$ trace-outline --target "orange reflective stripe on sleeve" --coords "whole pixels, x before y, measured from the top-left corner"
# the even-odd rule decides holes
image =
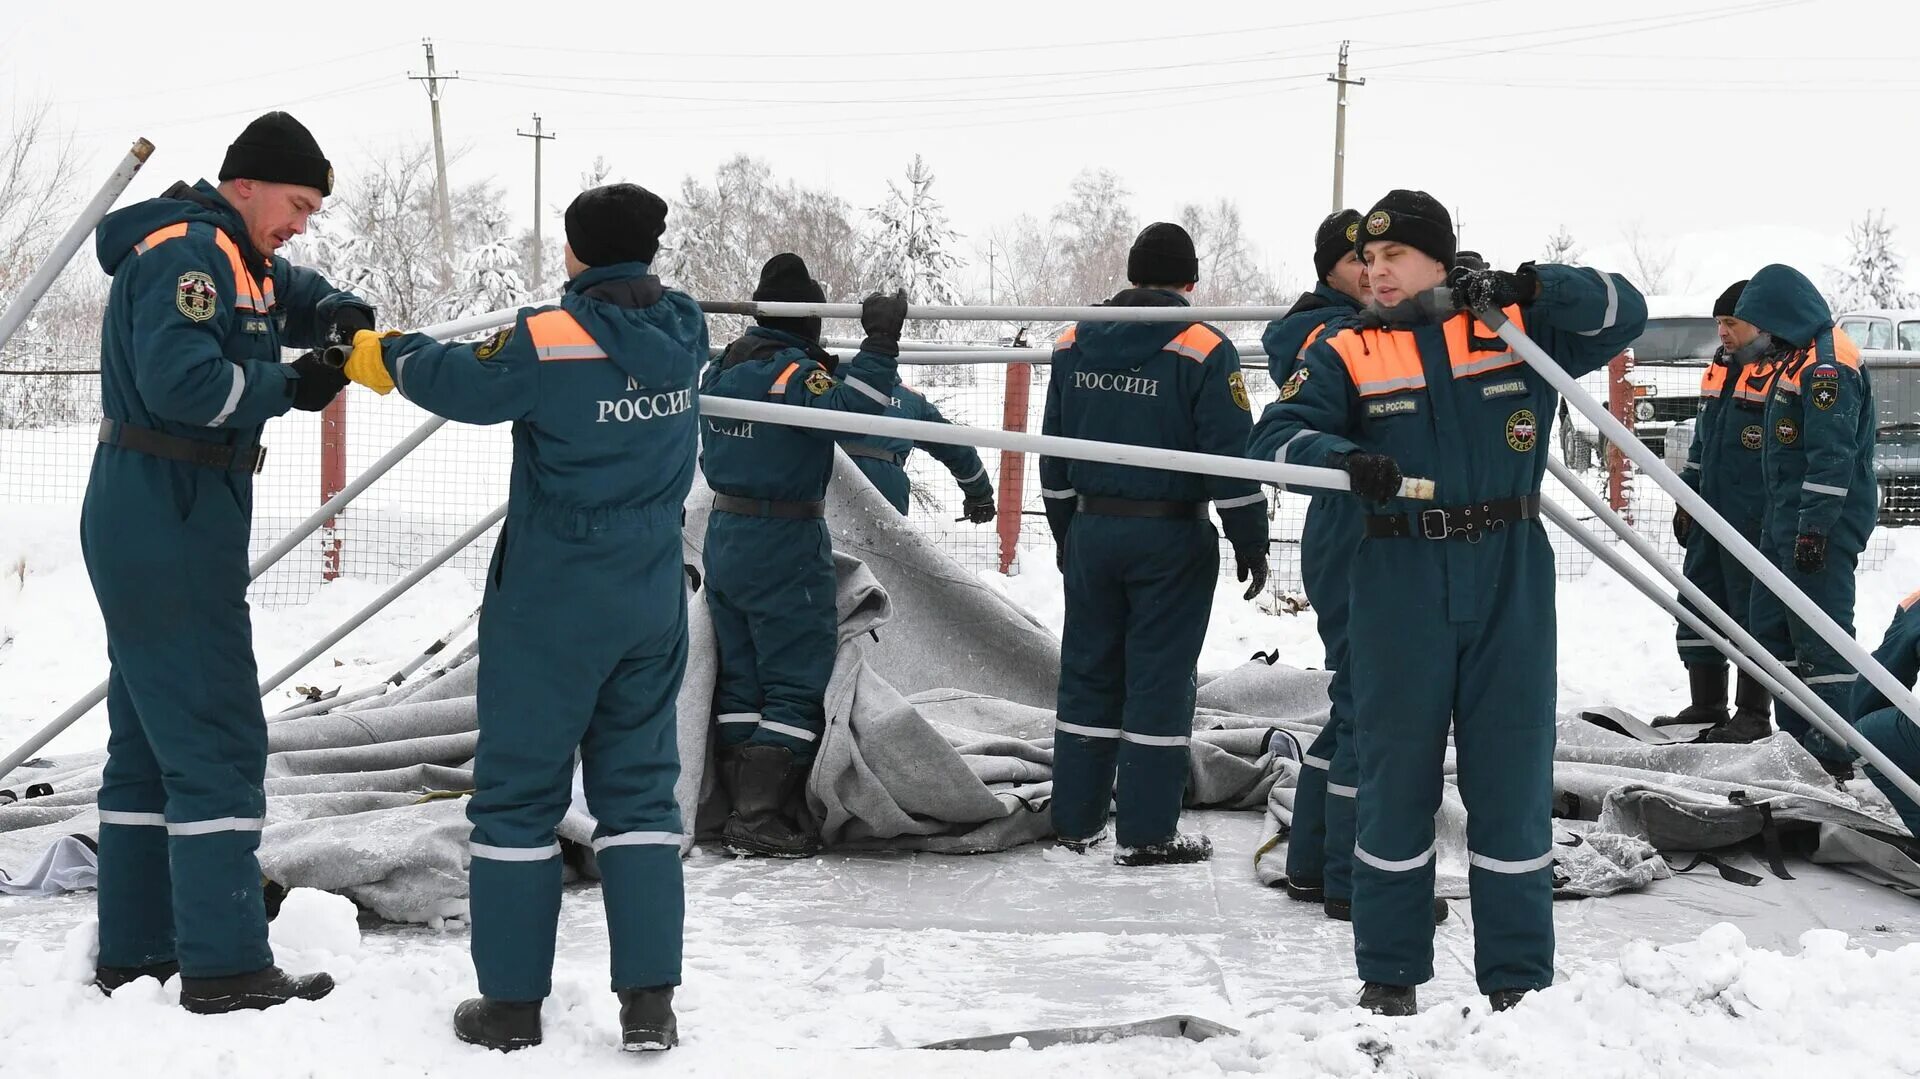
[[[1077,325],[1071,325],[1055,341],[1053,347],[1056,351],[1072,346],[1076,339]]]
[[[1327,328],[1328,323],[1322,323],[1311,330],[1296,355],[1296,360],[1303,360],[1307,350],[1320,338]]]
[[[215,229],[216,244],[227,257],[236,289],[234,304],[236,309],[265,313],[271,308],[256,278],[248,268],[237,244],[224,230]]]
[[[1856,371],[1861,369],[1861,352],[1857,344],[1839,327],[1835,325],[1832,329],[1835,359],[1840,364]]]
[[[1211,328],[1203,324],[1193,324],[1173,339],[1164,349],[1187,357],[1197,362],[1204,362],[1207,357],[1224,339]]]
[[[1506,346],[1505,342],[1470,314],[1463,312],[1447,321],[1444,327],[1452,375],[1456,379],[1522,364],[1523,359]],[[1513,305],[1503,309],[1509,320],[1524,333],[1525,328],[1519,305]],[[1476,348],[1476,341],[1491,341],[1491,348]]]
[[[785,393],[791,377],[800,368],[800,363],[796,361],[790,363],[783,369],[770,388],[769,395],[781,395]]]
[[[544,362],[608,359],[608,355],[571,314],[563,310],[547,310],[529,317],[525,323],[538,360]]]
[[[1904,610],[1912,609],[1916,602],[1920,602],[1920,591],[1916,591],[1908,596],[1900,602],[1899,606]]]
[[[1341,358],[1357,395],[1363,397],[1375,396],[1426,388],[1427,382],[1416,342],[1411,332],[1366,329],[1342,332],[1329,339],[1329,343]]]
[[[186,235],[189,227],[188,223],[182,222],[158,229],[150,233],[134,246],[135,254],[143,254],[162,243],[168,240]]]

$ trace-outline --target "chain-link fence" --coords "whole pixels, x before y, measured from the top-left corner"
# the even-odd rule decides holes
[[[330,530],[310,538],[253,586],[252,602],[270,607],[304,602],[327,578],[326,544],[338,542],[340,573],[377,581],[394,580],[446,545],[507,496],[511,443],[508,428],[448,424],[350,506]],[[76,504],[83,498],[100,416],[97,374],[0,374],[0,504]],[[430,416],[395,394],[380,399],[356,390],[348,393],[344,431],[327,433],[321,416],[294,412],[268,425],[266,470],[256,479],[253,551],[257,555],[313,512],[325,498],[323,459],[337,453],[336,471],[353,478]],[[1883,530],[1920,517],[1920,373],[1875,376],[1882,407]],[[927,453],[914,453],[906,466],[913,483],[911,518],[960,563],[981,573],[1003,569],[998,526],[960,522],[961,495],[953,477]],[[925,394],[954,423],[993,428],[1008,426],[1009,366],[995,363],[903,366],[903,380]],[[1019,505],[1002,482],[1002,451],[979,451],[1000,496],[1002,513],[1019,513],[1016,574],[1023,560],[1054,560],[1034,455],[1021,455]],[[1272,498],[1271,597],[1278,604],[1300,590],[1299,541],[1308,499],[1284,492]],[[1673,501],[1644,476],[1626,478],[1624,509],[1641,532],[1677,566],[1683,553],[1671,533]],[[1552,443],[1596,493],[1608,491],[1607,449],[1578,414],[1562,414]],[[1692,426],[1660,413],[1637,426],[1672,462],[1682,461]],[[1550,529],[1560,579],[1578,578],[1592,567],[1591,553]],[[1031,366],[1023,429],[1039,432],[1046,398],[1047,366]],[[480,585],[492,545],[489,534],[450,563]],[[1245,376],[1256,414],[1277,395],[1265,371],[1250,365]],[[37,367],[83,369],[92,366],[92,356],[45,357]],[[1544,493],[1585,519],[1575,499],[1549,476]],[[1884,559],[1890,543],[1881,530],[1861,562],[1870,568]],[[1662,407],[1678,415],[1698,406],[1669,397]],[[1607,378],[1601,373],[1582,381],[1604,398]],[[1234,573],[1231,551],[1222,543],[1222,573]],[[1592,527],[1610,543],[1618,539],[1596,524]],[[1247,349],[1249,364],[1260,363],[1258,349]]]

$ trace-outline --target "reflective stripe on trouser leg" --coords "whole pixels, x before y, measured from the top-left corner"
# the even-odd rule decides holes
[[[1542,559],[1514,557],[1484,622],[1464,628],[1454,728],[1458,786],[1468,816],[1469,882],[1475,934],[1475,972],[1479,991],[1546,988],[1553,981],[1552,823],[1556,634],[1551,554]]]
[[[1352,896],[1352,853],[1355,841],[1355,832],[1358,767],[1351,719],[1343,716],[1340,721],[1340,742],[1328,773],[1326,812],[1326,860],[1324,876],[1325,895],[1329,898],[1349,901]]]
[[[1204,641],[1218,574],[1219,542],[1211,524],[1193,520],[1107,520],[1100,523],[1103,563],[1124,588],[1127,611],[1124,642],[1125,698],[1121,711],[1122,735],[1117,756],[1115,804],[1117,846],[1135,848],[1171,840],[1176,834],[1188,779],[1195,694],[1195,668]]]
[[[1124,692],[1126,595],[1099,554],[1100,545],[1083,543],[1085,524],[1077,514],[1067,536],[1068,555],[1064,582],[1065,618],[1061,639],[1061,671],[1057,699],[1051,810],[1055,833],[1066,839],[1086,839],[1099,833],[1106,825],[1112,808]]]
[[[1356,556],[1349,642],[1356,671],[1354,737],[1360,781],[1352,865],[1352,911],[1356,964],[1361,980],[1415,986],[1432,978],[1433,961],[1434,817],[1442,800],[1445,749],[1456,685],[1457,629],[1447,621],[1446,545],[1398,541],[1363,544]],[[1392,677],[1365,678],[1368,669],[1392,671]]]
[[[739,745],[751,738],[760,720],[763,697],[758,675],[752,637],[746,615],[732,602],[729,592],[732,582],[726,574],[731,568],[723,557],[720,573],[716,573],[716,558],[711,538],[722,515],[715,515],[709,529],[710,541],[703,557],[705,574],[704,601],[712,624],[717,655],[717,669],[714,703],[717,720],[716,741],[721,748]]]
[[[1348,630],[1352,560],[1359,541],[1362,514],[1358,502],[1347,494],[1317,495],[1310,500],[1301,534],[1300,562],[1303,584],[1316,615],[1317,630],[1322,641],[1326,668],[1333,673],[1329,683],[1328,768],[1319,778],[1325,796],[1323,800],[1320,876],[1327,897],[1345,900],[1352,896],[1351,866],[1355,824],[1353,799],[1332,794],[1335,789],[1350,790],[1359,782],[1353,732],[1354,701],[1352,661]],[[1290,844],[1288,865],[1292,865],[1293,849]]]
[[[163,811],[165,800],[160,768],[148,744],[118,671],[110,674],[107,702],[110,734],[99,802],[97,914],[99,923],[99,964],[104,966],[141,967],[175,959],[174,925],[167,839]]]
[[[1286,854],[1286,874],[1289,880],[1304,886],[1318,886],[1323,883],[1326,850],[1327,770],[1337,746],[1338,735],[1331,718],[1307,749],[1295,788],[1292,809],[1292,822]]]
[[[1896,708],[1890,707],[1869,714],[1858,720],[1856,726],[1860,734],[1910,776],[1920,776],[1920,731]],[[1920,807],[1869,763],[1864,769],[1867,776],[1889,800],[1911,833],[1920,837]]]
[[[1702,529],[1697,529],[1685,548],[1683,563],[1684,576],[1718,606],[1744,621],[1747,612],[1731,607],[1718,543]],[[1726,666],[1726,658],[1691,627],[1681,623],[1676,626],[1676,649],[1683,665]],[[1684,608],[1696,614],[1701,613],[1682,595],[1679,600]]]
[[[1857,673],[1830,644],[1795,614],[1785,613],[1786,630],[1800,673],[1811,690],[1843,717],[1852,717],[1850,699]],[[1848,634],[1852,636],[1857,553],[1844,547],[1829,546],[1827,566],[1813,574],[1802,573],[1789,562],[1782,571]],[[1827,737],[1794,709],[1790,727],[1783,716],[1782,725],[1811,752],[1824,759],[1850,762],[1856,755],[1852,749]]]
[[[830,537],[824,520],[795,520],[715,514],[709,526],[708,563],[729,603],[740,612],[751,641],[754,673],[763,702],[758,708],[763,720],[747,740],[750,744],[786,747],[802,761],[814,758],[826,725],[824,701],[838,646],[836,582]]]

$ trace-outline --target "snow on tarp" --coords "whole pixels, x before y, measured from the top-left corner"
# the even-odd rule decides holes
[[[829,727],[808,786],[808,802],[832,848],[977,853],[1003,850],[1050,835],[1051,710],[1059,666],[1057,642],[1045,628],[949,559],[888,507],[844,458],[830,494],[842,638],[828,695]],[[464,911],[468,828],[464,813],[475,741],[476,660],[420,686],[335,712],[270,724],[268,827],[262,837],[261,867],[278,884],[342,892],[389,920],[428,921]],[[1782,735],[1756,746],[1649,746],[1568,715],[1561,720],[1556,786],[1565,823],[1555,850],[1562,894],[1596,896],[1645,886],[1668,871],[1655,849],[1713,848],[1745,841],[1772,825],[1821,824],[1851,835],[1888,827],[1827,781],[1812,759]],[[1325,674],[1256,662],[1201,679],[1188,805],[1269,811],[1269,832],[1277,837],[1289,821],[1300,748],[1325,722]],[[56,794],[0,808],[0,869],[25,870],[62,836],[93,833],[100,752],[59,759],[43,770]],[[725,813],[712,780],[710,722],[716,655],[703,601],[692,601],[690,661],[679,705],[682,814],[710,834]],[[1438,824],[1443,895],[1465,892],[1465,812],[1450,783]],[[559,827],[577,869],[591,875],[590,821],[580,800]],[[708,496],[697,489],[688,502],[688,562],[699,565]],[[1920,887],[1920,868],[1876,857],[1873,871]],[[1272,844],[1256,870],[1270,880],[1278,863]],[[1822,855],[1846,861],[1846,844],[1833,842]]]

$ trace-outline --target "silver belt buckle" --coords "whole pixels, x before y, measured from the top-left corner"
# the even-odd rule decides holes
[[[1449,534],[1447,510],[1439,508],[1431,508],[1420,512],[1421,533],[1423,537],[1432,540],[1445,540]]]

